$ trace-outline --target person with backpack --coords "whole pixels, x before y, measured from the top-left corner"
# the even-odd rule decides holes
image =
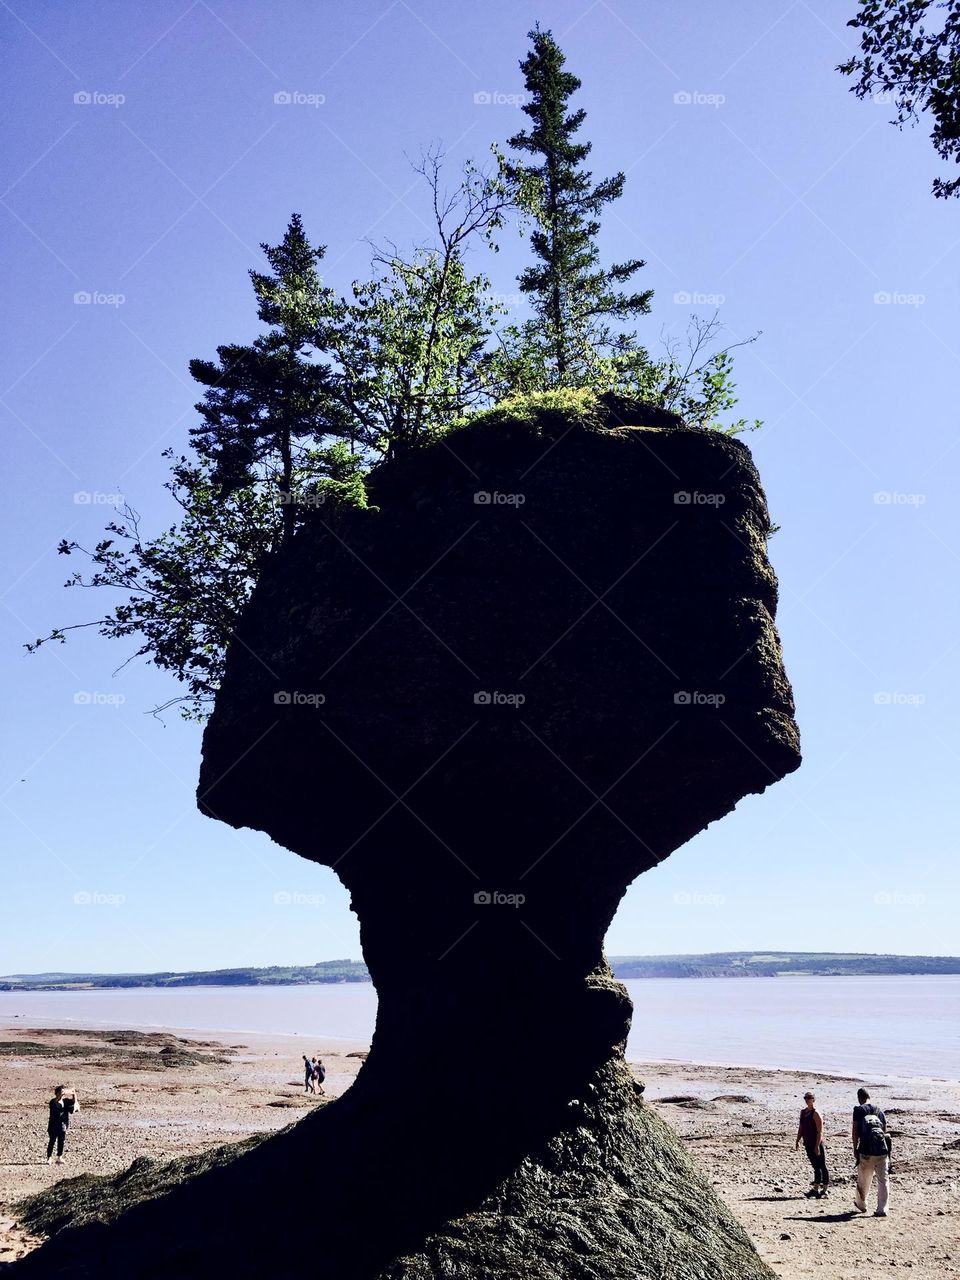
[[[862,1087],[857,1091],[858,1105],[853,1108],[852,1140],[855,1157],[857,1161],[857,1178],[854,1202],[856,1209],[862,1213],[867,1213],[867,1200],[875,1175],[877,1182],[877,1205],[875,1216],[882,1217],[887,1216],[889,1158],[891,1147],[890,1139],[886,1131],[886,1118],[882,1110],[872,1103],[868,1091]]]
[[[823,1141],[823,1119],[815,1104],[815,1096],[811,1091],[804,1094],[805,1108],[801,1111],[795,1146],[797,1151],[802,1140],[808,1158],[813,1169],[813,1181],[810,1188],[806,1194],[807,1198],[821,1198],[827,1195],[830,1179],[826,1163],[826,1153]]]

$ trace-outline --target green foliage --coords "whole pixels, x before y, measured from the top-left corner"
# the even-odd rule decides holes
[[[115,589],[121,603],[91,622],[56,629],[26,647],[32,651],[77,629],[94,626],[104,637],[140,641],[131,658],[142,657],[174,675],[186,691],[176,702],[186,718],[204,719],[223,674],[224,657],[240,616],[267,561],[310,519],[327,520],[342,506],[367,507],[365,475],[372,464],[424,447],[466,423],[520,423],[542,434],[570,424],[599,428],[604,420],[598,396],[608,391],[675,410],[691,424],[736,433],[749,424],[724,420],[736,402],[729,347],[715,350],[718,322],[692,320],[686,340],[665,339],[663,355],[654,359],[624,324],[649,310],[651,292],[627,293],[622,288],[643,265],[639,259],[602,269],[596,244],[603,208],[623,193],[623,173],[596,183],[583,165],[591,146],[574,140],[586,114],[567,105],[579,85],[550,33],[533,30],[533,48],[521,65],[531,97],[524,109],[532,125],[508,141],[526,160],[507,161],[498,151],[493,175],[468,163],[450,192],[444,187],[441,151],[433,148],[415,166],[431,195],[433,242],[405,253],[393,245],[374,249],[371,275],[340,298],[323,282],[319,270],[326,248],[310,244],[300,216],[294,213],[279,245],[261,245],[269,270],[250,272],[262,333],[250,343],[218,346],[216,360],[193,359],[189,371],[205,390],[190,435],[196,458],[172,457],[167,488],[182,511],[179,521],[155,538],[142,538],[136,511],[125,506],[91,550],[65,539],[59,553],[86,556],[92,572],[72,574],[65,585]],[[486,275],[468,269],[467,254],[478,241],[492,250],[510,212],[529,226],[534,260],[519,276],[520,289],[533,301],[534,320],[506,327]]]
[[[418,169],[431,189],[437,246],[419,249],[406,259],[394,248],[374,253],[375,276],[367,283],[354,282],[352,301],[344,304],[341,323],[327,339],[338,369],[345,408],[361,426],[372,450],[390,460],[433,441],[469,409],[488,400],[494,391],[488,343],[502,308],[490,299],[490,281],[482,274],[469,274],[463,256],[468,243],[478,236],[489,239],[501,224],[510,198],[502,184],[468,165],[461,183],[450,196],[441,191],[441,154],[436,151],[426,154]]]
[[[683,338],[662,336],[663,356],[652,360],[645,351],[617,358],[610,362],[609,384],[602,388],[674,411],[690,426],[718,430],[730,435],[760,428],[761,420],[723,420],[737,403],[736,386],[732,379],[733,365],[732,349],[752,344],[759,334],[725,347],[715,346],[721,327],[716,315],[708,320],[692,315]]]
[[[126,505],[106,528],[107,535],[89,551],[74,541],[62,541],[57,549],[61,555],[84,555],[93,569],[89,577],[74,571],[64,584],[68,587],[105,587],[122,593],[122,602],[96,620],[58,630],[26,647],[31,652],[50,640],[64,642],[67,632],[92,627],[109,639],[139,638],[139,646],[127,660],[143,656],[184,683],[187,693],[180,701],[185,718],[202,718],[222,676],[224,654],[237,620],[268,557],[282,537],[281,508],[257,486],[238,488],[222,497],[208,461],[197,463],[174,457],[167,488],[183,512],[181,520],[153,539],[142,538],[137,513]]]
[[[860,31],[861,56],[854,56],[836,68],[843,74],[858,76],[850,90],[859,98],[883,93],[892,100],[896,113],[893,124],[917,124],[921,112],[928,112],[934,122],[930,137],[937,154],[946,161],[960,164],[960,0],[860,0],[859,11],[847,24]],[[932,192],[938,197],[960,196],[960,178],[946,179],[938,177],[933,180]],[[933,29],[926,23],[933,18]]]
[[[270,482],[252,482],[224,493],[215,479],[213,463],[172,457],[171,478],[165,485],[183,512],[181,519],[155,538],[143,539],[137,511],[126,505],[107,526],[107,536],[90,549],[65,539],[58,546],[60,555],[85,555],[92,573],[72,572],[65,587],[109,588],[122,594],[123,602],[94,621],[61,628],[25,647],[32,652],[49,641],[65,642],[67,632],[93,627],[107,639],[139,638],[140,644],[127,661],[141,656],[176,677],[187,691],[156,710],[178,704],[185,719],[204,720],[222,677],[225,653],[241,613],[267,561],[284,539],[284,518],[289,512],[299,525],[319,508],[328,516],[340,505],[367,507],[363,462],[340,440],[322,450],[307,453],[291,474],[289,492],[280,493]]]
[[[459,187],[448,197],[440,191],[440,155],[433,152],[420,168],[433,192],[438,248],[419,250],[407,261],[398,253],[375,255],[378,273],[370,283],[354,285],[352,300],[336,299],[316,271],[325,250],[312,247],[296,214],[279,246],[262,245],[273,274],[251,272],[259,319],[271,328],[251,344],[219,347],[217,363],[192,360],[191,373],[207,390],[197,407],[202,422],[190,432],[198,461],[176,458],[167,487],[184,513],[180,522],[150,541],[141,536],[137,512],[126,506],[92,550],[64,540],[59,553],[86,555],[93,572],[72,574],[65,585],[117,589],[125,597],[117,607],[91,622],[56,629],[26,647],[31,651],[90,625],[110,639],[140,638],[135,654],[174,674],[187,690],[176,702],[186,718],[204,719],[222,676],[225,653],[238,619],[268,558],[309,518],[327,519],[339,505],[368,506],[364,475],[372,461],[423,446],[488,394],[486,345],[496,309],[487,299],[489,282],[464,268],[463,251],[472,236],[493,234],[509,201],[503,186],[469,166]]]
[[[311,457],[303,475],[303,479],[294,490],[293,501],[301,507],[325,507],[331,509],[341,506],[368,508],[369,504],[365,481],[367,466],[362,456],[352,450],[345,441],[339,440]]]
[[[421,250],[407,262],[396,256],[386,261],[382,273],[367,283],[355,283],[349,324],[344,330],[338,351],[357,416],[372,435],[376,451],[392,458],[434,440],[483,390],[479,361],[493,324],[485,323],[483,295],[487,285],[480,277],[468,277],[461,259]]]
[[[514,394],[503,398],[494,406],[453,424],[458,427],[483,424],[495,427],[508,424],[518,424],[540,434],[548,433],[555,427],[575,426],[598,428],[602,425],[603,413],[597,394],[592,388],[563,387],[544,391]]]
[[[196,407],[202,421],[190,434],[198,455],[212,464],[212,480],[225,500],[246,486],[274,486],[282,503],[283,539],[291,538],[297,525],[291,489],[295,469],[318,457],[317,448],[326,436],[349,430],[329,367],[307,359],[307,349],[325,338],[341,314],[331,292],[323,287],[316,267],[326,249],[310,246],[298,214],[293,215],[280,246],[261,245],[275,275],[251,272],[259,319],[271,328],[250,346],[219,346],[217,364],[197,359],[190,362],[190,374],[208,389]]]
[[[621,288],[645,263],[637,259],[602,269],[596,242],[603,207],[621,196],[625,180],[623,172],[594,184],[590,172],[583,167],[592,145],[573,140],[586,118],[582,109],[567,112],[570,98],[582,82],[564,69],[565,57],[550,32],[534,28],[529,34],[533,48],[521,65],[531,99],[523,108],[533,127],[509,138],[508,146],[532,159],[504,162],[504,177],[512,184],[518,204],[536,223],[530,239],[536,261],[519,276],[520,289],[531,297],[536,319],[504,334],[503,369],[506,382],[513,388],[593,385],[600,357],[626,353],[635,347],[633,337],[612,328],[610,320],[619,323],[649,311],[652,291],[627,294]]]

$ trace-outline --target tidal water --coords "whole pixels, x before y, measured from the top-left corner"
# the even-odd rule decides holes
[[[957,1080],[960,1075],[960,975],[874,977],[627,980],[635,1009],[627,1056],[634,1061],[667,1061],[741,1065],[871,1077],[926,1077]],[[209,1032],[293,1034],[303,1037],[369,1041],[376,1018],[376,995],[370,983],[265,987],[199,987],[179,990],[135,989],[70,992],[0,992],[0,1025],[141,1028],[163,1027]]]

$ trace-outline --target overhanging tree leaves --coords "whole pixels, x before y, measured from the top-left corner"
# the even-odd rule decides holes
[[[64,585],[73,588],[109,588],[122,594],[122,603],[95,620],[61,628],[25,647],[31,652],[50,641],[65,642],[67,633],[92,627],[109,639],[138,638],[139,646],[126,661],[142,656],[176,677],[187,691],[156,710],[178,703],[185,718],[203,719],[221,679],[224,654],[239,616],[267,559],[282,537],[280,508],[267,493],[253,486],[235,489],[224,500],[208,463],[198,464],[166,452],[172,463],[171,476],[165,486],[183,513],[181,519],[155,538],[142,538],[138,513],[127,504],[107,527],[105,537],[89,550],[76,542],[64,540],[57,547],[61,555],[83,555],[93,570],[88,577],[74,571]]]
[[[921,113],[928,112],[934,123],[930,138],[938,155],[947,162],[960,163],[960,0],[861,0],[858,12],[848,25],[860,31],[861,54],[837,66],[841,74],[858,76],[850,90],[860,99],[880,93],[892,95],[898,126],[918,124]],[[960,196],[960,176],[953,178],[934,178],[932,189],[936,197]]]
[[[71,574],[68,587],[107,588],[121,593],[121,603],[94,621],[56,629],[26,647],[32,651],[51,641],[64,641],[68,632],[92,626],[111,640],[138,636],[141,644],[130,657],[143,657],[176,676],[187,692],[163,705],[179,703],[185,718],[203,719],[220,681],[225,653],[237,619],[269,557],[290,537],[312,508],[342,502],[364,503],[363,458],[343,437],[356,429],[344,408],[335,371],[318,359],[317,344],[341,318],[344,309],[320,280],[315,266],[325,251],[311,247],[295,214],[280,245],[262,247],[274,274],[251,273],[260,320],[271,327],[250,345],[219,346],[217,363],[191,360],[191,373],[207,390],[198,408],[202,422],[190,432],[197,459],[168,456],[172,474],[165,486],[181,510],[181,519],[155,538],[143,538],[136,510],[125,504],[92,549],[64,539],[59,554],[85,556],[92,572]]]

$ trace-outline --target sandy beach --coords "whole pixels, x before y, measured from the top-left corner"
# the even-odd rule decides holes
[[[960,1083],[917,1079],[860,1080],[740,1067],[637,1063],[634,1073],[646,1083],[645,1097],[679,1132],[697,1162],[748,1231],[764,1259],[783,1280],[858,1280],[888,1268],[904,1268],[925,1280],[960,1273]],[[11,1207],[16,1200],[79,1173],[117,1173],[139,1155],[162,1160],[281,1128],[324,1100],[304,1095],[302,1053],[319,1053],[327,1067],[326,1098],[335,1098],[348,1089],[361,1065],[366,1043],[287,1036],[206,1034],[193,1031],[112,1031],[9,1026],[0,1030],[0,1262],[13,1261],[36,1244],[16,1226]],[[862,1217],[853,1211],[850,1113],[859,1083],[865,1083],[885,1111],[895,1140],[889,1218]],[[802,1093],[812,1087],[823,1113],[832,1189],[824,1202],[804,1199],[811,1171],[804,1155],[793,1150]],[[64,1165],[49,1167],[45,1160],[46,1101],[57,1082],[75,1088],[82,1110],[69,1131]],[[501,1087],[509,1087],[509,1056],[505,1056]]]

